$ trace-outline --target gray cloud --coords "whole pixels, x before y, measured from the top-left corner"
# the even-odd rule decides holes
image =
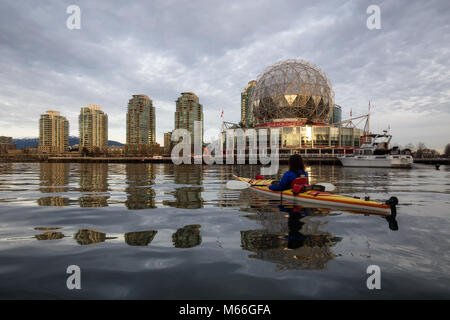
[[[343,106],[347,117],[351,108],[354,115],[366,113],[368,100],[372,100],[374,129],[381,130],[389,124],[398,143],[424,141],[427,145],[440,149],[448,142],[450,111],[450,22],[450,4],[446,1],[352,1],[339,3],[335,1],[191,1],[76,1],[82,12],[82,30],[67,30],[66,25],[66,9],[73,1],[39,1],[6,1],[0,2],[0,135],[36,136],[38,132],[38,116],[48,109],[58,109],[70,119],[72,136],[77,134],[77,117],[80,107],[90,103],[99,104],[110,116],[110,138],[125,141],[125,113],[128,100],[132,94],[143,93],[151,97],[157,110],[157,135],[160,142],[163,133],[173,128],[174,102],[181,92],[194,91],[204,106],[206,128],[217,128],[220,124],[219,114],[223,107],[226,121],[238,122],[240,117],[240,93],[243,87],[267,67],[277,61],[290,58],[305,59],[321,67],[333,83],[337,103]],[[366,29],[366,7],[377,3],[381,8],[382,30]]]

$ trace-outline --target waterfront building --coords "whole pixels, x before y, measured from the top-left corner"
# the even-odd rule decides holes
[[[279,138],[280,154],[307,153],[350,153],[361,144],[361,139],[364,134],[364,130],[349,126],[341,126],[342,116],[342,108],[334,103],[334,93],[330,82],[325,75],[317,66],[302,60],[288,60],[274,64],[258,76],[255,83],[250,82],[246,90],[248,94],[250,86],[252,92],[248,103],[251,107],[243,108],[241,98],[242,126],[246,132],[253,127],[258,134],[259,130],[275,128],[279,130]],[[248,109],[252,114],[252,122],[250,126],[242,120],[249,120]],[[232,127],[226,130],[232,130],[237,128]],[[225,142],[226,136],[224,131],[223,136]],[[273,140],[269,135],[268,139]]]
[[[172,135],[172,132],[168,132],[164,133],[164,153],[169,154],[171,151],[172,147],[172,143],[171,139]]]
[[[108,143],[108,116],[102,111],[100,106],[94,105],[87,105],[86,107],[82,107],[79,117],[79,145],[81,149],[85,148],[89,150],[96,148],[103,149],[107,147]]]
[[[253,110],[251,102],[251,98],[255,85],[256,87],[256,82],[257,81],[253,80],[247,83],[249,84],[244,88],[244,90],[241,94],[241,122],[242,126],[247,127],[249,127],[253,126],[254,121],[253,120]]]
[[[60,112],[48,110],[46,114],[42,114],[39,121],[39,151],[43,153],[61,153],[69,151],[69,123],[65,117],[60,115]]]
[[[107,154],[112,157],[116,156],[120,156],[124,155],[125,151],[125,146],[108,146],[107,149]]]
[[[195,121],[201,121],[201,141],[203,144],[203,131],[204,127],[203,106],[199,103],[199,99],[194,93],[190,92],[184,92],[176,101],[175,124],[175,129],[185,129],[189,131],[191,135],[191,144],[194,144],[194,125]]]
[[[330,113],[330,120],[329,124],[333,124],[338,123],[342,121],[342,107],[336,104],[331,108]]]
[[[145,95],[133,95],[132,99],[130,99],[128,105],[126,131],[127,129],[126,138],[126,151],[130,153],[147,153],[151,151],[155,142],[156,131],[155,128],[155,109],[151,99]]]
[[[16,145],[13,143],[13,139],[12,137],[0,136],[0,154],[8,153],[9,151],[14,150],[16,149]]]

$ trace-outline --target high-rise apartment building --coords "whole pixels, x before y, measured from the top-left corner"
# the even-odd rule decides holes
[[[256,82],[257,81],[253,80],[247,83],[249,84],[244,88],[244,90],[241,94],[241,121],[243,125],[247,127],[252,126],[253,126],[253,109],[251,103],[251,96],[256,85]]]
[[[155,130],[155,109],[153,106],[152,100],[146,95],[133,95],[132,99],[129,99],[127,115],[127,122],[126,147],[128,152],[147,152],[151,150],[155,142],[156,133]]]
[[[42,114],[39,121],[39,151],[45,153],[62,153],[69,150],[69,123],[66,118],[60,115],[60,112],[54,111],[46,111],[46,114]]]
[[[191,134],[191,143],[194,144],[194,125],[195,121],[201,121],[201,140],[203,144],[203,131],[204,127],[203,120],[204,122],[203,113],[203,106],[199,103],[199,99],[194,93],[188,92],[184,92],[176,101],[175,124],[175,129],[184,129],[188,130]]]
[[[165,133],[164,134],[164,153],[169,153],[171,152],[172,144],[171,138],[172,136],[172,132],[167,132]]]
[[[100,106],[94,105],[89,105],[86,107],[82,107],[79,117],[79,142],[80,148],[85,148],[89,149],[98,148],[102,149],[107,147],[108,143],[108,116],[102,111]]]

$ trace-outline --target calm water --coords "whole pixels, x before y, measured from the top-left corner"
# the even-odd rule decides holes
[[[400,200],[397,219],[398,231],[391,230],[387,221],[379,216],[354,214],[338,210],[282,206],[276,201],[270,201],[250,191],[231,191],[224,188],[233,173],[243,176],[253,176],[259,172],[258,166],[176,166],[164,164],[0,164],[0,298],[207,298],[272,298],[276,299],[327,298],[450,298],[450,223],[450,167],[441,166],[439,171],[430,166],[416,166],[413,170],[358,169],[329,166],[313,166],[308,168],[313,181],[331,182],[338,187],[337,193],[384,200],[395,194]],[[68,290],[66,285],[68,265],[78,265],[81,269],[81,290]],[[368,290],[366,285],[368,265],[378,265],[381,269],[381,290]]]

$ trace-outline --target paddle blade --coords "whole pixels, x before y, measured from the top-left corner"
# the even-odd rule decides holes
[[[232,181],[228,181],[226,185],[226,188],[232,190],[241,190],[246,189],[252,185],[248,183],[247,182],[235,180],[230,180]]]
[[[325,187],[325,191],[330,192],[335,190],[336,188],[333,184],[329,183],[317,183],[317,185],[321,185]]]

